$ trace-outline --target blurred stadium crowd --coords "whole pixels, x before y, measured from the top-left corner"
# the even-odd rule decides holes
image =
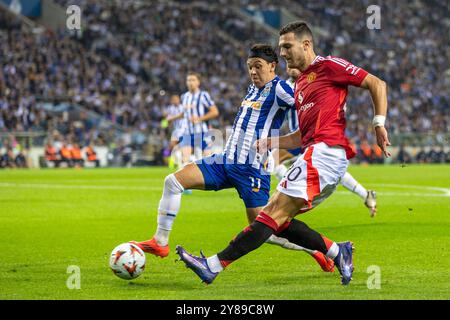
[[[317,43],[317,52],[322,55],[332,54],[345,58],[385,80],[389,86],[389,113],[387,125],[391,134],[415,133],[432,135],[447,134],[450,120],[450,90],[449,7],[439,1],[399,1],[392,10],[390,2],[339,0],[321,0],[298,2],[293,0],[201,1],[124,1],[56,0],[64,8],[71,4],[78,4],[82,9],[84,28],[82,33],[68,34],[67,30],[35,32],[5,10],[0,9],[0,132],[46,132],[49,141],[60,134],[68,144],[97,145],[139,149],[150,139],[162,142],[155,152],[163,154],[168,147],[169,132],[162,123],[165,108],[169,103],[170,94],[186,92],[185,78],[187,71],[196,71],[203,75],[202,87],[208,90],[220,109],[221,115],[212,125],[216,128],[224,128],[231,124],[249,81],[246,72],[245,62],[248,48],[251,43],[268,41],[272,36],[256,23],[245,20],[235,11],[244,6],[260,8],[274,8],[282,6],[321,30]],[[358,161],[379,162],[371,127],[372,110],[369,95],[351,89],[348,101],[348,135],[360,151]],[[55,113],[39,107],[41,101],[57,103],[67,101],[81,105],[85,110],[94,112],[127,133],[126,138],[89,124],[86,114],[75,122],[64,113]],[[371,4],[380,4],[382,15],[381,30],[369,30],[366,26],[366,8]],[[14,145],[14,137],[7,136],[0,143],[8,160]],[[448,161],[449,155],[439,157],[431,156],[420,157],[420,161]],[[280,63],[279,74],[284,75],[284,64]],[[440,148],[436,147],[432,151],[439,154]]]

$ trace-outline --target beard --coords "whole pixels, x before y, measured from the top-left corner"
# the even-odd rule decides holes
[[[299,58],[294,60],[294,59],[287,63],[288,68],[293,68],[298,69],[302,71],[305,69],[306,69],[306,61],[305,57],[299,57]]]

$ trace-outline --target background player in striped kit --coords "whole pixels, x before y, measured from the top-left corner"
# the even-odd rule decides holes
[[[173,94],[170,99],[170,105],[166,107],[165,114],[166,119],[169,123],[171,128],[170,149],[172,158],[177,153],[177,149],[179,149],[175,147],[181,142],[182,138],[186,131],[187,127],[187,122],[184,116],[184,109],[181,103],[179,95]],[[182,166],[183,164],[182,159],[178,159]]]
[[[191,156],[195,154],[197,158],[208,155],[208,142],[206,141],[210,127],[209,120],[213,119],[219,116],[219,112],[217,107],[211,98],[209,93],[200,89],[201,79],[200,73],[192,72],[188,72],[186,79],[186,83],[188,91],[181,95],[181,102],[183,106],[184,116],[186,123],[186,128],[180,145],[183,156],[183,163],[185,164],[191,160]]]
[[[364,205],[368,208],[371,217],[375,217],[377,211],[376,194],[374,190],[367,190],[347,171],[341,179],[340,184],[350,191],[356,194],[364,201]],[[273,151],[273,155],[275,162],[274,167],[274,173],[279,182],[284,176],[289,169],[283,164],[283,162],[294,159],[302,153],[302,148],[296,148],[287,150],[283,149],[276,149]],[[286,133],[293,133],[298,130],[298,119],[296,109],[287,110],[285,122],[282,129],[287,128]],[[287,67],[287,73],[290,77],[285,81],[294,88],[296,79],[297,79],[301,72],[297,69]],[[292,247],[292,249],[302,249],[297,247]]]

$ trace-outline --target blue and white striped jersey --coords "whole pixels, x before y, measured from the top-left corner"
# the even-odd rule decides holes
[[[288,122],[289,132],[295,132],[298,128],[299,127],[298,118],[297,112],[295,107],[290,109],[289,109],[286,114],[286,119],[284,119]],[[290,78],[285,82],[292,88],[293,92],[294,90],[295,82]]]
[[[184,135],[187,126],[186,119],[184,117],[173,121],[171,125],[171,128],[172,132],[179,132]],[[179,104],[181,105],[169,105],[166,110],[166,114],[169,118],[170,117],[176,116],[182,113],[184,114],[184,110],[183,105]]]
[[[187,126],[186,134],[190,134],[207,133],[209,125],[208,121],[204,121],[196,124],[194,124],[190,121],[191,117],[195,116],[200,117],[205,115],[209,110],[211,106],[215,105],[208,92],[199,90],[194,93],[189,92],[184,93],[181,97],[182,104],[184,108],[185,117]]]
[[[271,132],[271,130],[279,130],[285,118],[287,109],[295,108],[294,95],[292,88],[284,81],[277,76],[263,87],[259,89],[253,84],[249,86],[247,93],[242,103],[233,125],[232,133],[228,140],[224,151],[227,163],[250,164],[259,170],[261,163],[261,157],[257,156],[256,150],[253,146],[255,141],[258,139],[269,137],[273,134],[280,134],[277,132]]]

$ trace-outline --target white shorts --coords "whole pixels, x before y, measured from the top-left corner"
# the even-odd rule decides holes
[[[348,163],[345,150],[340,147],[330,147],[322,142],[310,146],[299,157],[289,169],[278,185],[277,190],[282,193],[292,197],[304,199],[307,204],[299,210],[301,214],[317,206],[334,192],[341,179],[347,170]]]
[[[179,142],[181,138],[184,134],[184,130],[174,130],[172,133],[171,137],[171,141],[175,141]]]

